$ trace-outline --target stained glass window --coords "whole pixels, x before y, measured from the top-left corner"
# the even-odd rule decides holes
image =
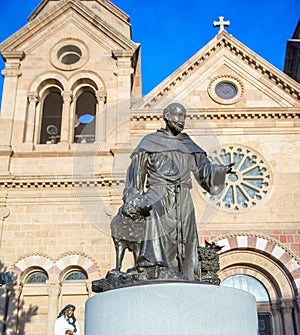
[[[41,271],[37,271],[30,273],[28,277],[26,278],[25,282],[26,284],[41,283],[45,283],[48,279],[48,278],[47,274]]]
[[[263,284],[258,280],[255,278],[251,276],[245,275],[235,275],[225,279],[221,284],[221,286],[223,286],[235,288],[248,292],[255,296],[256,300],[256,302],[269,302],[269,296],[267,291]]]
[[[65,276],[64,281],[80,281],[87,280],[87,278],[86,274],[81,271],[77,270],[75,270],[70,272]]]
[[[209,201],[216,206],[222,209],[233,211],[241,211],[252,207],[259,203],[268,194],[271,187],[271,176],[270,169],[264,159],[258,153],[251,149],[240,146],[229,146],[213,152],[209,157],[212,162],[219,164],[227,164],[234,162],[235,164],[233,168],[234,173],[227,175],[223,191],[217,195],[211,195],[204,191],[204,193]]]

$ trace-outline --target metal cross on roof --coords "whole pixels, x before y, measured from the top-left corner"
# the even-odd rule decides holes
[[[222,16],[220,16],[219,19],[219,21],[214,21],[213,24],[214,27],[219,26],[220,26],[219,33],[224,30],[224,26],[228,26],[230,25],[230,21],[228,20],[229,21],[224,21],[224,17]]]

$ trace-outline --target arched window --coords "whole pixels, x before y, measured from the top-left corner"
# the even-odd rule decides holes
[[[245,275],[235,275],[225,279],[221,284],[221,286],[225,286],[240,289],[250,293],[255,296],[256,300],[256,302],[269,302],[269,296],[267,291],[265,287],[260,281],[255,278],[251,276]]]
[[[48,279],[48,277],[46,273],[42,271],[38,270],[30,273],[25,280],[25,284],[40,284],[45,283]]]
[[[82,281],[87,280],[87,275],[82,271],[78,270],[74,270],[72,271],[67,273],[65,277],[64,278],[64,282],[77,281]]]
[[[43,101],[42,110],[42,115],[40,137],[40,144],[48,144],[52,143],[52,144],[60,142],[61,125],[62,119],[62,97],[59,89],[51,88],[46,96]]]
[[[94,93],[89,91],[85,91],[79,95],[76,101],[75,119],[74,130],[74,143],[93,143],[95,140],[95,125],[96,109],[96,105],[97,101]]]

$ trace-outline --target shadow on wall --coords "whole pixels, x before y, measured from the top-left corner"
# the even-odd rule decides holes
[[[31,306],[33,305],[25,306],[24,301],[20,299],[20,292],[17,287],[15,279],[13,273],[12,275],[13,278],[12,283],[4,284],[0,286],[0,335],[12,334],[25,335],[25,330],[26,324],[29,323],[33,316],[37,315],[38,306]],[[7,270],[3,263],[0,260],[0,273],[5,273]]]

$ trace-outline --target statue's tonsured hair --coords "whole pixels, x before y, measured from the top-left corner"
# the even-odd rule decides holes
[[[163,116],[164,120],[168,119],[168,115],[175,111],[177,111],[179,109],[184,112],[185,115],[186,113],[185,107],[182,104],[178,103],[172,103],[170,104],[166,107],[164,108],[163,112]]]

